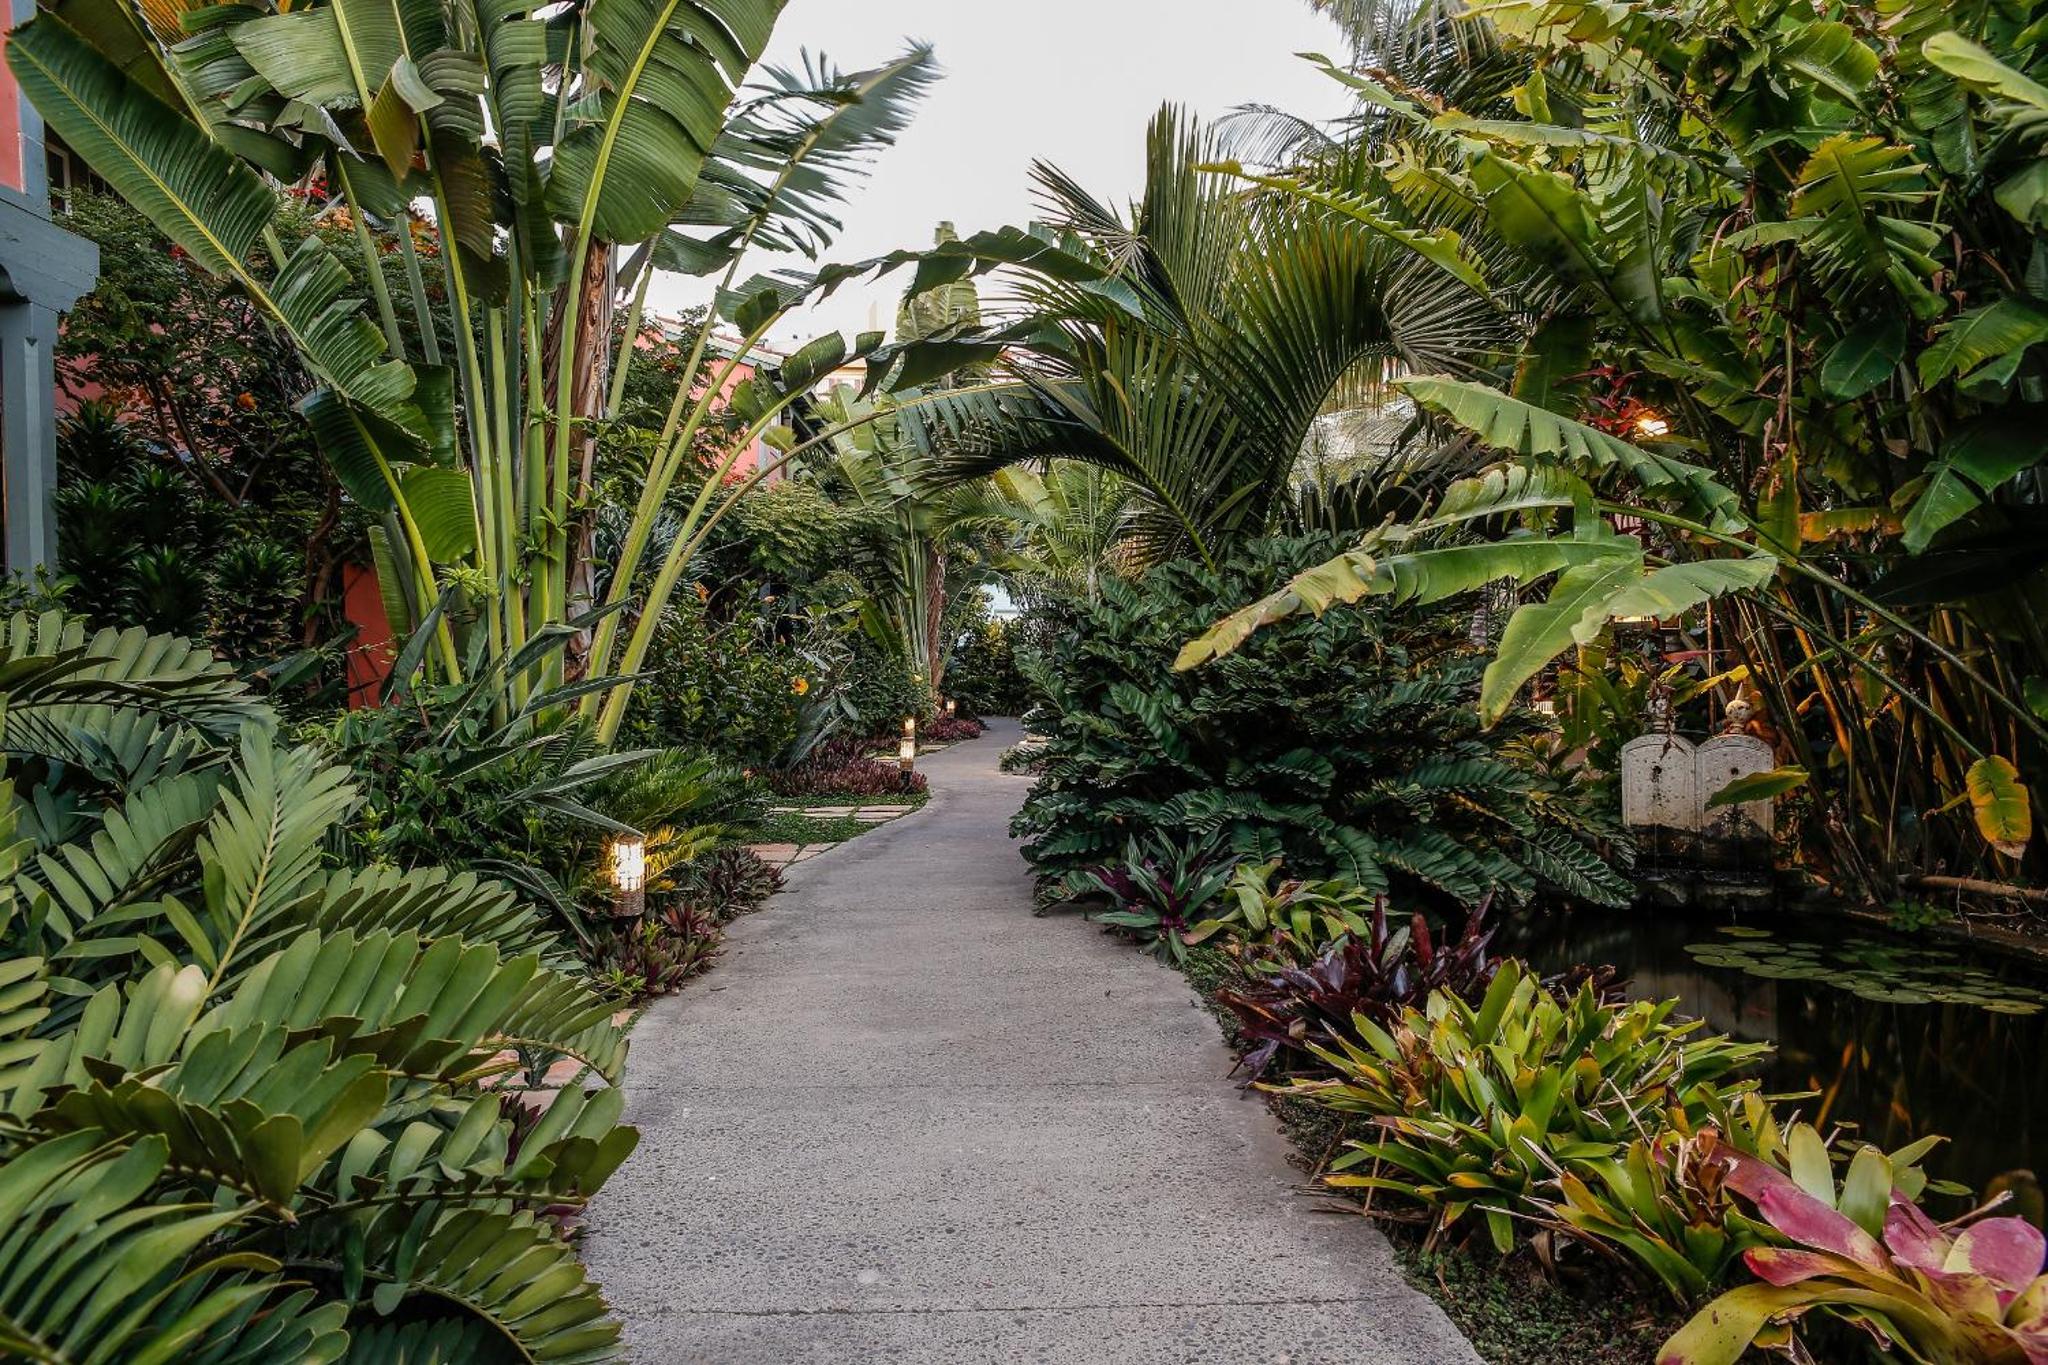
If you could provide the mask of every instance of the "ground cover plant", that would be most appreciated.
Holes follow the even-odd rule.
[[[1094,921],[1117,930],[1169,961],[1180,962],[1192,944],[1201,941],[1198,928],[1214,903],[1223,896],[1234,875],[1233,865],[1217,841],[1179,840],[1154,835],[1147,839],[1132,838],[1120,860],[1084,872],[1078,889],[1106,896],[1110,907],[1090,915]]]
[[[1546,889],[1613,903],[1626,899],[1627,885],[1607,857],[1626,855],[1611,823],[1518,757],[1511,741],[1544,729],[1534,713],[1519,713],[1487,732],[1472,709],[1478,673],[1454,622],[1442,615],[1400,617],[1369,606],[1292,619],[1213,668],[1177,673],[1170,666],[1190,627],[1215,604],[1245,598],[1281,566],[1312,561],[1326,541],[1266,541],[1218,572],[1188,560],[1156,566],[1134,582],[1105,581],[1098,602],[1070,604],[1060,619],[1067,646],[1046,665],[1046,704],[1030,718],[1031,733],[1043,742],[1041,777],[1013,826],[1040,874],[1070,892],[1133,837],[1216,838],[1240,858],[1279,860],[1295,876],[1343,875],[1367,889],[1473,904],[1492,889],[1519,901]]]
[[[842,796],[872,797],[880,804],[892,797],[922,794],[928,790],[928,778],[921,772],[903,773],[898,760],[875,757],[877,749],[886,744],[894,748],[895,735],[881,741],[850,733],[836,735],[820,743],[802,761],[788,768],[770,770],[762,775],[769,790],[779,797]]]
[[[1486,925],[1489,902],[1482,902],[1467,915],[1462,932],[1453,937],[1446,933],[1440,946],[1425,917],[1416,913],[1405,926],[1391,924],[1385,897],[1368,897],[1356,888],[1325,882],[1308,894],[1338,904],[1342,919],[1319,955],[1290,963],[1275,961],[1255,918],[1246,917],[1256,937],[1229,950],[1238,966],[1237,978],[1219,989],[1214,998],[1233,1015],[1248,1081],[1257,1081],[1278,1062],[1284,1071],[1315,1063],[1308,1044],[1330,1046],[1362,1018],[1386,1027],[1439,991],[1464,999],[1480,997],[1501,962],[1489,950],[1493,933]],[[1286,914],[1303,894],[1283,886]],[[1235,924],[1224,924],[1226,938],[1240,938]],[[1262,889],[1270,869],[1258,869]],[[1359,915],[1368,898],[1371,910]]]
[[[919,726],[919,738],[921,742],[935,744],[951,743],[978,738],[986,728],[980,720],[970,716],[941,714]]]

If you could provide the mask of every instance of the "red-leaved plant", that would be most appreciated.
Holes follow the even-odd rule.
[[[1988,1216],[1994,1204],[1947,1225],[1937,1224],[1893,1182],[1891,1165],[1877,1149],[1865,1146],[1852,1160],[1838,1193],[1830,1170],[1784,1172],[1767,1161],[1723,1148],[1727,1188],[1754,1206],[1759,1218],[1790,1245],[1751,1248],[1744,1260],[1762,1282],[1733,1289],[1710,1302],[1663,1346],[1658,1365],[1733,1365],[1752,1344],[1777,1347],[1803,1360],[1794,1332],[1798,1318],[1817,1309],[1859,1326],[1903,1358],[1927,1365],[2048,1365],[2048,1277],[2042,1274],[2048,1239],[2023,1217]]]

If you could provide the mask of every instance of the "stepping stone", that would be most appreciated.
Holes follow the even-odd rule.
[[[581,1061],[571,1058],[564,1058],[552,1064],[545,1073],[542,1084],[547,1087],[560,1087],[566,1085],[584,1071],[584,1065]]]
[[[779,844],[760,844],[748,846],[749,850],[764,861],[773,864],[783,864],[795,859],[800,847],[792,842]]]

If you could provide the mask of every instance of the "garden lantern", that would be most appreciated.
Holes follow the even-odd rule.
[[[1653,410],[1645,409],[1635,418],[1635,426],[1638,434],[1651,439],[1659,439],[1669,434],[1670,426],[1667,420],[1660,414]]]
[[[944,713],[947,718],[954,718],[956,711],[956,699],[951,698],[947,698],[945,702]]]
[[[612,878],[615,890],[614,912],[621,917],[637,918],[644,910],[645,864],[645,840],[637,835],[626,835],[615,839],[612,845]]]
[[[905,733],[899,744],[898,754],[902,786],[906,790],[910,789],[913,775],[916,752],[916,743],[912,727],[914,722],[906,721]]]

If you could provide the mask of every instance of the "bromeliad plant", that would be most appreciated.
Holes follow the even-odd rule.
[[[626,1042],[608,1002],[548,963],[561,955],[545,923],[501,885],[433,868],[328,872],[322,842],[358,804],[349,772],[274,741],[275,719],[218,663],[174,639],[82,630],[53,616],[12,622],[1,676],[8,781],[0,904],[0,1189],[0,1350],[37,1360],[337,1360],[348,1354],[581,1361],[611,1358],[619,1333],[551,1212],[583,1202],[631,1152],[637,1135],[618,1125]],[[608,1086],[564,1089],[542,1117],[523,1115],[502,1082],[522,1064],[576,1059]]]
[[[1707,1116],[1695,1126],[1685,1114],[1668,1115],[1669,1125],[1634,1139],[1623,1155],[1577,1162],[1557,1176],[1560,1200],[1551,1212],[1557,1222],[1592,1243],[1617,1251],[1657,1279],[1679,1304],[1689,1306],[1723,1286],[1750,1251],[1776,1244],[1771,1226],[1743,1209],[1731,1171],[1762,1163],[1835,1196],[1834,1165],[1842,1159],[1813,1126],[1799,1121],[1783,1126],[1765,1097],[1752,1093],[1708,1097]],[[1962,1193],[1957,1187],[1933,1185],[1918,1162],[1941,1142],[1931,1136],[1887,1154],[1863,1147],[1845,1154],[1855,1182],[1873,1180],[1877,1161],[1885,1164],[1889,1185],[1901,1199],[1916,1200],[1929,1188]]]
[[[1769,1048],[1700,1034],[1701,1023],[1673,1018],[1678,1001],[1620,1003],[1606,1000],[1591,980],[1568,993],[1548,987],[1518,961],[1508,960],[1476,1003],[1439,989],[1387,1027],[1359,1015],[1329,1044],[1305,1041],[1305,1049],[1332,1070],[1330,1078],[1296,1079],[1271,1089],[1342,1113],[1362,1115],[1380,1131],[1370,1140],[1350,1140],[1325,1179],[1331,1186],[1389,1192],[1425,1206],[1435,1241],[1476,1212],[1500,1251],[1514,1246],[1514,1221],[1543,1211],[1543,1191],[1560,1170],[1624,1154],[1629,1143],[1676,1111],[1697,1123],[1715,1105],[1755,1088],[1736,1076]]]
[[[737,499],[776,465],[740,471],[738,460],[833,367],[882,341],[826,336],[779,360],[756,349],[797,300],[848,277],[848,269],[744,279],[740,264],[759,250],[817,255],[835,232],[834,204],[873,153],[891,143],[935,73],[922,47],[874,69],[845,74],[819,58],[798,72],[757,67],[783,0],[575,0],[566,6],[450,9],[416,0],[225,7],[187,30],[178,11],[124,1],[109,5],[59,3],[10,36],[7,60],[27,96],[78,156],[201,267],[235,284],[313,377],[303,408],[342,486],[375,516],[379,581],[395,626],[424,621],[447,581],[459,585],[464,607],[436,622],[433,663],[448,683],[467,676],[466,629],[495,661],[516,656],[531,638],[598,605],[590,547],[598,424],[618,408],[641,336],[644,302],[655,267],[718,280],[717,313],[739,340],[716,350],[704,325],[678,375],[603,601],[638,613],[604,615],[578,651],[590,676],[634,676],[692,555]],[[348,262],[316,234],[287,253],[273,228],[278,203],[267,177],[319,187],[354,230],[360,258]],[[415,203],[432,204],[423,244],[438,255],[446,288],[445,326],[429,321],[412,216]],[[407,299],[386,284],[368,224],[390,223],[406,260]],[[608,744],[624,719],[628,688],[574,699]],[[649,551],[680,478],[706,473],[659,557]],[[711,471],[694,470],[698,432],[729,415],[739,427]],[[518,696],[561,680],[559,659],[513,675]],[[420,349],[405,346],[400,308],[413,312]]]
[[[1947,1225],[1937,1225],[1919,1208],[1912,1152],[1886,1156],[1871,1146],[1858,1149],[1839,1185],[1819,1137],[1809,1128],[1795,1128],[1792,1160],[1784,1165],[1725,1146],[1708,1158],[1728,1192],[1755,1211],[1755,1228],[1768,1233],[1768,1241],[1748,1247],[1743,1259],[1762,1282],[1730,1290],[1702,1308],[1659,1352],[1659,1365],[1733,1365],[1754,1344],[1795,1349],[1799,1319],[1818,1311],[1864,1329],[1886,1350],[1923,1365],[2036,1365],[2048,1357],[2048,1238],[2023,1217],[1989,1216],[1992,1205]]]
[[[1362,1018],[1387,1026],[1440,990],[1471,1001],[1483,995],[1500,961],[1489,951],[1494,931],[1486,925],[1490,899],[1472,908],[1458,937],[1439,944],[1425,917],[1416,913],[1407,924],[1390,927],[1384,896],[1373,898],[1369,914],[1355,929],[1346,918],[1344,931],[1314,962],[1281,966],[1246,985],[1219,992],[1217,999],[1235,1014],[1249,1083],[1260,1079],[1276,1060],[1310,1062],[1309,1043],[1333,1046]]]
[[[1185,961],[1188,948],[1198,941],[1199,914],[1224,893],[1234,874],[1232,862],[1214,840],[1187,842],[1156,836],[1130,839],[1120,862],[1093,868],[1084,875],[1082,887],[1109,897],[1111,908],[1091,914],[1090,919],[1120,931],[1144,945],[1148,952],[1177,964]]]
[[[1281,864],[1276,859],[1260,864],[1240,864],[1225,891],[1221,912],[1192,926],[1185,936],[1190,946],[1223,936],[1226,950],[1237,956],[1246,970],[1261,973],[1312,960],[1331,946],[1348,938],[1366,938],[1376,924],[1384,930],[1384,901],[1341,879],[1318,881],[1286,880],[1273,884]]]

